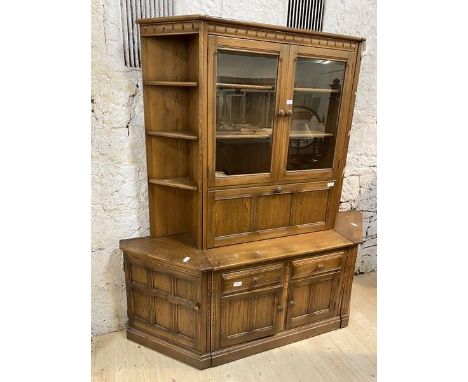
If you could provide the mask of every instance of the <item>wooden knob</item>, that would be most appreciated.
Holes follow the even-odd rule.
[[[291,300],[289,302],[290,305],[295,305],[295,301]]]
[[[293,111],[292,110],[288,110],[286,114],[288,115],[286,116],[292,116],[293,115]]]
[[[278,186],[274,188],[273,192],[276,193],[281,193],[283,189],[282,188],[281,186]]]
[[[285,116],[285,111],[282,109],[281,108],[278,112],[278,116],[282,116],[281,117]]]
[[[259,277],[255,277],[252,279],[252,283],[254,286],[257,285],[259,279],[257,278]]]
[[[277,310],[278,312],[283,310],[283,307],[281,306],[277,306]]]
[[[323,264],[319,264],[318,266],[317,264],[317,270],[319,270],[323,268],[325,266]]]

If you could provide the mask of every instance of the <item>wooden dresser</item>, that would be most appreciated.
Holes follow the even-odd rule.
[[[120,246],[124,254],[128,311],[128,338],[199,368],[214,366],[328,331],[346,326],[349,318],[349,301],[357,251],[362,235],[362,216],[358,211],[338,212],[362,49],[364,39],[260,24],[239,22],[202,16],[177,16],[173,17],[140,20],[150,224],[150,237],[121,240]]]

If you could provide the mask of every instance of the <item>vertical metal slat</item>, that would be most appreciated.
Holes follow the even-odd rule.
[[[321,31],[323,27],[323,20],[325,0],[288,0],[287,22],[287,26],[297,28]]]
[[[120,0],[122,31],[122,38],[124,61],[125,65],[129,67],[137,67],[141,66],[140,47],[140,36],[139,29],[135,22],[139,18],[149,18],[161,16],[170,16],[174,14],[174,0]]]

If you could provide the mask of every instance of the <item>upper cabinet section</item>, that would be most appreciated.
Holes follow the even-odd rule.
[[[208,63],[208,187],[217,187],[277,183],[287,181],[336,180],[347,128],[346,109],[350,101],[355,56],[353,52],[216,36],[209,36]]]
[[[351,123],[363,39],[304,30],[193,15],[139,20],[140,28],[150,220],[151,237],[178,235],[190,240],[199,249],[332,228],[338,210]]]

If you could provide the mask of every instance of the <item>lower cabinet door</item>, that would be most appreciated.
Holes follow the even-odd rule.
[[[138,329],[186,347],[202,351],[205,345],[201,339],[202,330],[200,316],[201,290],[201,278],[177,272],[160,267],[156,268],[126,261],[126,274],[129,324]]]
[[[288,329],[307,324],[323,320],[338,315],[339,303],[341,271],[319,275],[299,280],[291,281],[289,288],[289,298],[286,325]]]
[[[264,337],[275,334],[278,330],[278,318],[279,304],[282,288],[275,288],[258,291],[252,291],[229,296],[222,297],[220,304],[221,311],[220,320],[220,344],[222,348]]]

